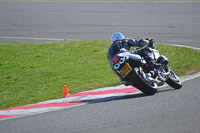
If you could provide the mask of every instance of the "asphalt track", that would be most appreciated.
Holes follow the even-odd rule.
[[[134,36],[136,38],[151,37],[160,42],[173,43],[200,47],[199,43],[200,31],[200,2],[138,2],[108,3],[100,2],[84,3],[80,2],[64,3],[24,3],[0,3],[0,36],[3,36],[0,41],[16,41],[16,38],[13,40],[7,37],[20,37],[74,39],[94,40],[92,39],[108,40],[112,32],[121,31],[126,35],[130,37]],[[86,105],[33,115],[0,121],[0,132],[4,133],[9,132],[22,133],[28,132],[32,133],[39,132],[66,132],[75,133],[79,132],[84,133],[118,132],[155,133],[200,133],[200,105],[199,86],[200,76],[191,80],[184,82],[182,90],[174,90],[169,87],[165,87],[159,90],[157,94],[153,96],[144,96],[142,93],[124,96],[119,98]],[[23,42],[29,42],[31,39],[24,38]],[[32,39],[33,43],[36,40]]]
[[[128,37],[138,39],[147,37],[154,38],[156,42],[175,44],[190,45],[198,47],[200,46],[199,42],[200,34],[199,30],[200,28],[200,2],[0,2],[0,42],[17,42],[38,43],[38,39],[29,39],[32,38],[49,38],[45,40],[39,40],[39,43],[52,42],[51,38],[61,39],[60,42],[64,39],[96,40],[110,40],[111,33],[118,31],[123,32]],[[18,39],[10,39],[13,37],[25,37]]]
[[[196,86],[199,86],[199,78],[196,78],[191,81],[184,82],[184,87],[180,90],[174,90],[168,87],[163,88],[159,90],[157,94],[153,96],[146,96],[141,93],[137,94],[130,95],[126,95],[118,98],[100,102],[87,104],[83,106],[79,106],[71,108],[49,112],[17,118],[0,121],[0,131],[3,133],[15,133],[23,133],[30,132],[28,133],[43,132],[60,132],[79,133],[77,132],[86,133],[109,133],[113,132],[120,133],[124,132],[129,133],[131,132],[136,133],[181,133],[199,133],[200,129],[200,107],[199,109],[200,101],[200,89]]]

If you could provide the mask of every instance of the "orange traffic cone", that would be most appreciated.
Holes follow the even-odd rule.
[[[64,96],[70,95],[69,94],[68,89],[66,84],[65,86],[64,84],[63,95]]]

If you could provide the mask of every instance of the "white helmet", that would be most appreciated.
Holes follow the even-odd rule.
[[[122,33],[118,32],[113,34],[112,34],[111,38],[111,42],[113,42],[117,40],[121,40],[125,39],[124,35]]]

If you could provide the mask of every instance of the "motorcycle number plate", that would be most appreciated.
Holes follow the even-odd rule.
[[[124,78],[132,71],[132,69],[128,63],[126,63],[126,64],[120,71],[121,76]]]

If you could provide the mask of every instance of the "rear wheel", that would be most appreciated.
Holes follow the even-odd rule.
[[[155,81],[151,77],[147,78],[145,73],[142,71],[137,67],[136,68],[135,67],[129,75],[131,80],[131,81],[136,88],[137,88],[145,94],[148,95],[154,95],[157,91],[158,86],[157,85]]]
[[[171,70],[170,71],[170,76],[169,76],[167,81],[166,82],[167,84],[175,89],[181,89],[182,85],[181,81],[177,75]]]

